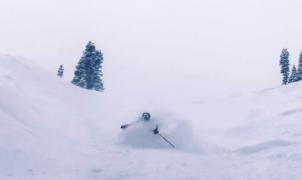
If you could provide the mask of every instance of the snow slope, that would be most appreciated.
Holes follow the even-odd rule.
[[[172,100],[157,96],[152,102],[141,98],[135,98],[135,94],[124,94],[118,91],[102,93],[88,91],[78,88],[46,71],[27,60],[10,56],[0,55],[0,179],[24,180],[28,179],[32,180],[105,179],[201,179],[214,180],[243,180],[247,179],[264,180],[274,179],[287,180],[300,180],[302,176],[302,104],[300,92],[302,88],[302,83],[291,84],[286,87],[278,87],[251,93],[232,95],[228,97],[214,98],[203,98],[185,99],[176,97]],[[136,120],[139,113],[146,109],[152,113],[153,119],[161,123],[161,132],[177,145],[176,150],[162,144],[158,137],[145,133],[140,125],[123,131],[119,128],[121,124]]]

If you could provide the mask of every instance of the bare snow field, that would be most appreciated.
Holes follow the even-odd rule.
[[[152,180],[157,179],[190,180],[302,180],[302,174],[302,83],[297,83],[249,93],[215,98],[195,98],[191,99],[158,97],[152,101],[145,100],[130,93],[126,95],[118,92],[93,92],[78,88],[30,62],[16,57],[0,55],[0,180],[70,180],[99,179],[118,180],[123,179]],[[176,145],[175,150],[157,136],[148,131],[144,124],[138,124],[125,130],[120,130],[120,125],[137,120],[138,114],[143,111],[150,111],[154,122],[159,124],[160,132]]]

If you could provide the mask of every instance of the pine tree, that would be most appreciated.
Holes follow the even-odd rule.
[[[289,53],[287,49],[283,49],[281,54],[280,57],[280,61],[281,71],[280,71],[283,77],[282,84],[285,85],[288,83],[289,69]]]
[[[91,42],[89,42],[86,46],[85,50],[77,66],[76,65],[76,70],[74,74],[74,79],[73,77],[72,83],[83,88],[87,89],[100,91],[104,90],[102,81],[101,76],[102,78],[102,69],[101,71],[103,60],[103,56],[101,52],[96,50],[96,49],[95,45]]]
[[[80,87],[88,89],[87,88],[87,75],[90,61],[91,61],[91,58],[95,55],[93,55],[95,51],[95,47],[93,43],[91,42],[89,42],[86,46],[86,47],[80,60],[78,64],[74,73],[74,77],[72,81],[72,83]]]
[[[64,70],[63,65],[60,65],[59,69],[58,70],[57,75],[61,78],[62,78],[64,74]]]
[[[297,82],[298,81],[302,80],[302,50],[300,53],[298,66],[296,78],[297,78]]]
[[[298,81],[297,76],[297,71],[295,65],[292,67],[291,74],[291,75],[288,81],[288,83],[292,83]]]
[[[95,60],[93,64],[92,65],[93,69],[94,68],[92,72],[93,72],[92,77],[93,85],[93,89],[97,91],[103,91],[104,89],[102,79],[103,75],[102,71],[103,55],[101,52],[102,51],[96,51]]]

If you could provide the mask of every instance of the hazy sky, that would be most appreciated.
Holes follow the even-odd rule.
[[[78,61],[87,42],[91,39],[104,54],[105,60],[104,68],[106,89],[135,89],[142,94],[150,91],[163,94],[173,89],[177,89],[176,93],[195,93],[201,96],[223,92],[235,92],[245,90],[254,90],[279,85],[281,80],[278,63],[280,52],[283,47],[289,48],[292,62],[297,63],[299,52],[302,48],[302,26],[300,22],[302,17],[302,0],[296,0],[155,0],[0,0],[0,53],[18,55],[31,59],[55,72],[59,64],[64,64],[66,71],[66,80],[70,80],[75,66]]]

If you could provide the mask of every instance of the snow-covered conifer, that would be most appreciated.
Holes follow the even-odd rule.
[[[74,84],[83,88],[88,89],[100,91],[104,90],[104,89],[101,77],[102,77],[102,70],[103,56],[101,52],[97,50],[93,42],[89,42],[86,46],[86,47],[80,60],[76,68],[72,82]]]
[[[289,78],[288,83],[292,83],[297,81],[297,71],[295,66],[295,64],[292,68],[290,77]]]
[[[296,75],[297,81],[298,81],[302,80],[302,50],[300,53],[298,66],[297,70],[297,74]]]
[[[283,49],[281,54],[280,57],[280,61],[281,71],[280,71],[283,77],[282,82],[283,85],[286,85],[288,83],[289,71],[289,53],[287,49]]]
[[[58,70],[57,75],[61,78],[62,78],[64,74],[64,70],[63,65],[60,65],[59,69]]]

